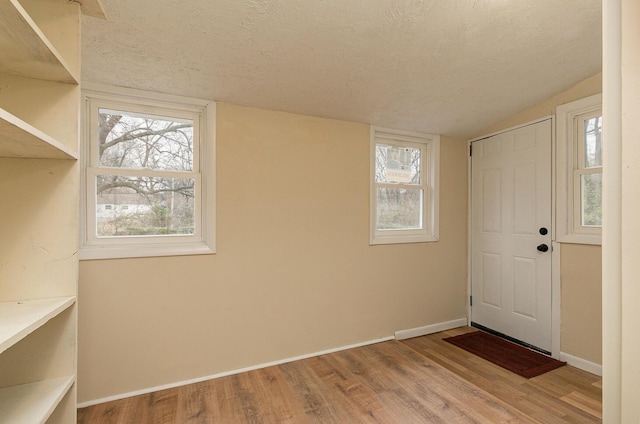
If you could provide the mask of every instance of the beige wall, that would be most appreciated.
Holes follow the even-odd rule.
[[[600,246],[589,245],[563,244],[561,248],[561,281],[562,287],[561,300],[562,318],[561,327],[561,351],[598,364],[602,364],[602,278],[602,250]]]
[[[398,331],[465,317],[466,289],[467,156],[466,141],[443,138],[441,149],[440,243],[369,246],[369,127],[365,125],[219,104],[217,110],[217,255],[92,261],[81,262],[79,305],[79,403],[389,336]]]
[[[561,250],[561,352],[598,364],[602,364],[602,338],[601,251],[600,246],[569,244],[563,244]],[[487,129],[483,134],[488,134],[525,123],[533,120],[554,114],[557,106],[602,92],[602,74],[597,74],[554,96],[528,109],[515,114],[506,120]]]

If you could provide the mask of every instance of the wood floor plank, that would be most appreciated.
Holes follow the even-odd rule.
[[[311,369],[320,377],[325,385],[332,388],[334,392],[349,408],[354,410],[360,418],[360,422],[365,423],[391,423],[396,422],[386,411],[377,396],[377,391],[375,387],[365,384],[360,374],[352,372],[343,366],[337,359],[337,355],[324,355],[309,361]]]
[[[183,424],[264,424],[277,423],[298,424],[365,423],[378,424],[397,423],[401,424],[424,423],[446,424],[495,423],[601,423],[601,377],[567,366],[528,380],[441,340],[446,337],[476,330],[465,327],[403,341],[391,341],[333,353],[316,357],[84,408],[78,411],[78,424]]]
[[[358,417],[354,411],[350,411],[344,404],[340,402],[337,396],[332,392],[331,387],[326,386],[318,376],[312,370],[309,365],[310,360],[302,360],[302,364],[298,363],[292,363],[284,364],[279,366],[295,393],[301,401],[306,418],[311,423],[340,423],[357,422]]]
[[[210,417],[211,413],[208,400],[209,395],[207,382],[204,382],[187,385],[177,388],[178,395],[177,402],[176,423],[201,424],[210,424],[214,422]]]
[[[236,401],[230,388],[231,384],[231,377],[223,377],[218,379],[203,382],[204,384],[203,389],[205,396],[204,400],[207,413],[207,419],[212,423],[228,422],[232,424],[240,423],[240,414],[235,411],[242,407]]]
[[[219,422],[228,422],[231,424],[241,424],[254,422],[254,418],[251,414],[245,415],[246,411],[251,408],[246,408],[243,404],[243,398],[241,393],[238,393],[238,386],[241,385],[240,376],[235,375],[226,377],[219,381],[212,381],[212,386],[218,386],[220,393],[217,398],[218,402],[214,406],[219,410],[222,420]]]
[[[88,407],[84,407],[86,408],[82,408],[78,409],[77,414],[77,422],[80,423],[87,423],[91,422],[92,417],[94,410],[95,409]]]
[[[142,398],[144,401],[144,408],[136,407],[136,414],[141,408],[140,418],[138,422],[141,424],[145,423],[162,424],[174,424],[176,421],[178,393],[178,389],[168,389],[152,393]],[[129,405],[129,409],[133,408],[133,405]]]
[[[302,406],[296,397],[281,371],[278,367],[270,367],[264,369],[253,371],[248,373],[252,386],[255,387],[255,397],[258,407],[259,414],[264,418],[266,422],[289,423],[303,423],[307,422]]]
[[[143,414],[147,408],[147,400],[151,395],[143,395],[129,398],[124,400],[105,403],[81,410],[84,414],[78,416],[78,423],[100,423],[109,424],[132,423],[141,423]]]
[[[586,395],[582,393],[577,392],[573,392],[561,398],[561,399],[566,402],[602,420],[602,411],[601,404],[595,400]]]

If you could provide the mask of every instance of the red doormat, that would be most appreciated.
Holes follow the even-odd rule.
[[[443,339],[444,340],[478,356],[515,373],[526,378],[531,378],[560,367],[567,363],[559,361],[536,352],[487,333],[481,331],[477,331]]]

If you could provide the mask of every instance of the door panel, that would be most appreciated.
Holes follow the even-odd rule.
[[[551,232],[541,236],[539,228],[551,228],[551,119],[473,142],[471,202],[471,271],[473,303],[471,309],[473,322],[547,351],[551,351]],[[539,244],[549,245],[549,251],[543,252],[536,249]]]
[[[482,288],[482,300],[485,304],[500,308],[502,304],[500,277],[501,265],[501,255],[484,252],[482,265],[483,269],[483,280],[485,283]]]

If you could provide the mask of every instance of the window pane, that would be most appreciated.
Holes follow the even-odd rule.
[[[156,235],[194,235],[194,180],[186,178],[142,177],[137,177],[106,175],[98,175],[96,179],[97,198],[96,207],[97,237]]]
[[[420,169],[421,153],[419,148],[395,146],[382,144],[376,144],[376,158],[375,181],[379,183],[391,183],[420,184]]]
[[[602,166],[602,146],[601,142],[602,138],[601,136],[602,132],[602,116],[584,120],[584,130],[585,144],[584,148],[585,156],[584,160],[585,168],[600,167]]]
[[[422,207],[423,203],[423,190],[413,189],[377,188],[377,219],[376,228],[379,230],[400,230],[423,229]]]
[[[581,175],[581,225],[586,226],[602,226],[602,173],[595,173],[593,174]]]
[[[99,147],[99,165],[109,167],[134,168],[146,168],[156,170],[187,171],[193,171],[193,120],[176,119],[105,109],[99,109]]]

